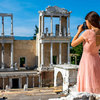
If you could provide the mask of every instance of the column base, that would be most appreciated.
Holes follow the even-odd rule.
[[[61,63],[58,64],[61,65]]]
[[[66,38],[67,34],[67,33],[65,33],[64,35]]]
[[[67,63],[70,64],[70,62]]]
[[[50,64],[50,67],[53,67],[53,64]]]
[[[4,69],[4,64],[2,64],[1,67],[1,69]]]
[[[10,68],[13,69],[14,68],[12,64]]]
[[[36,69],[39,70],[37,71],[41,72],[42,68],[40,67]]]
[[[62,33],[60,33],[59,36],[62,36]]]
[[[51,33],[50,36],[53,36],[53,33]]]

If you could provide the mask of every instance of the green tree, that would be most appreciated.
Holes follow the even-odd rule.
[[[36,40],[36,35],[38,34],[39,30],[38,26],[36,24],[35,27],[35,31],[33,39]]]
[[[75,47],[71,47],[70,52],[72,54],[78,54],[77,59],[77,64],[79,64],[82,54],[83,50],[83,43],[79,44],[79,45]],[[72,63],[73,64],[75,60],[72,56],[71,64]]]

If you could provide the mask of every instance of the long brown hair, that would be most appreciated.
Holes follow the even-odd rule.
[[[95,27],[99,28],[100,30],[100,18],[99,14],[93,11],[90,12],[86,15],[85,20],[88,20],[91,24],[92,25]]]

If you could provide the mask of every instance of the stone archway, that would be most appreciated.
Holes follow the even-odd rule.
[[[68,64],[64,65],[55,65],[54,68],[54,87],[61,86],[62,86],[63,90],[63,91],[67,90],[69,86],[76,84],[77,78],[77,72],[78,66],[74,65],[71,65]]]
[[[56,82],[57,86],[63,86],[63,77],[60,71],[57,73],[57,75]]]

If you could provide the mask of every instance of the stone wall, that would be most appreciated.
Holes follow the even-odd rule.
[[[54,71],[46,71],[48,72],[44,71],[46,72],[42,72],[42,85],[43,87],[48,86],[54,86]]]
[[[45,66],[49,66],[50,64],[50,48],[51,44],[49,43],[45,43],[44,46],[44,64]],[[62,59],[62,64],[67,63],[67,43],[63,43],[61,44],[62,48],[62,53],[61,51],[62,55],[62,57],[61,55]],[[53,43],[53,56],[57,56],[57,64],[59,64],[59,43]]]
[[[19,68],[20,66],[20,57],[25,57],[26,59],[26,65],[25,66],[31,67],[35,65],[36,65],[36,41],[34,40],[15,40],[14,43],[14,64],[16,62]]]
[[[4,63],[6,68],[9,68],[11,64],[11,44],[9,43],[5,44],[4,45]],[[1,51],[2,47],[0,43],[0,67],[1,65],[1,59],[2,61],[1,56]]]

